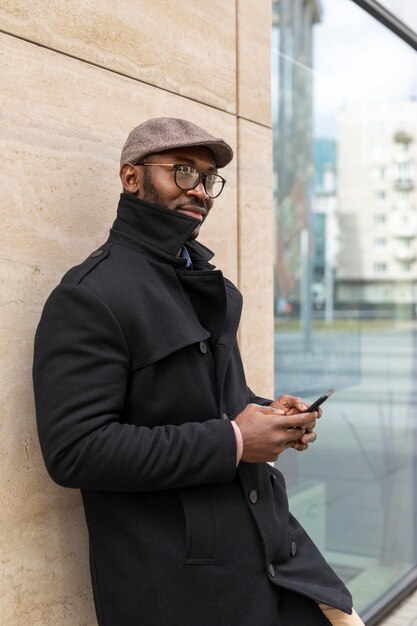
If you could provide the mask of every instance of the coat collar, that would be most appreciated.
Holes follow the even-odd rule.
[[[142,338],[140,360],[135,361],[135,368],[150,363],[182,347],[201,341],[208,340],[214,353],[219,410],[222,414],[223,390],[241,313],[242,297],[237,288],[225,278],[220,270],[214,271],[209,261],[214,256],[210,250],[194,240],[188,243],[188,238],[195,228],[197,220],[153,204],[148,203],[126,194],[121,194],[117,217],[110,232],[109,242],[117,243],[134,250],[141,250],[162,263],[146,265],[148,271],[158,271],[156,275],[150,274],[151,283],[171,294],[166,306],[158,309],[159,313],[166,312],[166,323],[158,324],[162,329],[170,329],[172,319],[176,318],[175,333],[158,333],[157,340],[152,335],[148,353],[144,350]],[[193,271],[185,271],[185,260],[174,256],[185,242],[193,263]],[[183,297],[178,289],[171,290],[173,273],[177,277],[188,297]],[[145,306],[140,315],[151,315],[153,320],[144,326],[151,329],[154,318],[154,308]],[[147,275],[141,273],[140,281]],[[155,350],[160,343],[161,351]]]
[[[198,223],[196,219],[139,199],[129,194],[121,193],[116,219],[110,231],[110,241],[146,249],[148,253],[161,255],[167,259],[176,260],[183,264],[183,260],[175,259],[175,255],[188,239]],[[195,241],[186,243],[193,262],[202,269],[212,269],[208,261],[215,255],[203,245]]]

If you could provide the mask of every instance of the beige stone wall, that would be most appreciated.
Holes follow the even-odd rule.
[[[272,394],[272,268],[271,141],[269,106],[270,0],[147,1],[49,0],[0,0],[0,121],[1,193],[0,316],[2,382],[0,400],[0,619],[2,626],[95,626],[88,570],[86,536],[79,493],[56,487],[45,473],[37,440],[31,384],[32,339],[44,300],[67,268],[83,259],[105,239],[114,217],[119,192],[118,157],[128,130],[149,117],[168,115],[186,117],[223,137],[235,148],[236,158],[224,171],[228,186],[211,213],[201,240],[216,251],[216,263],[244,291],[245,303],[240,339],[250,385],[260,394]]]

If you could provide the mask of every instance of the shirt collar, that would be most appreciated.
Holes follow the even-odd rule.
[[[181,250],[180,257],[186,260],[186,269],[193,269],[193,264],[188,250],[186,246],[184,245]]]

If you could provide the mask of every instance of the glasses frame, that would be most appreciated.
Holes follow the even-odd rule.
[[[142,166],[146,167],[149,166],[170,167],[174,169],[174,182],[178,188],[184,191],[188,191],[196,188],[201,181],[203,184],[204,190],[206,194],[210,199],[214,199],[220,196],[224,188],[226,181],[223,177],[216,173],[208,172],[201,172],[188,164],[184,163],[153,163],[145,162],[143,163],[134,163],[131,165],[138,166]],[[178,184],[177,179],[177,174],[178,172],[177,167],[183,167],[184,165],[193,169],[198,174],[198,178],[193,186],[185,189]],[[222,186],[219,192],[214,196],[210,195],[207,190],[206,185],[206,180],[208,176],[215,176],[222,182]]]

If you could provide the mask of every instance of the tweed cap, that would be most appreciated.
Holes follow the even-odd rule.
[[[202,146],[210,149],[214,156],[216,166],[220,168],[226,166],[233,158],[232,148],[222,139],[214,136],[204,129],[193,123],[179,118],[162,117],[149,119],[133,129],[130,133],[122,150],[120,165],[137,162],[148,155],[172,149],[198,146]]]

